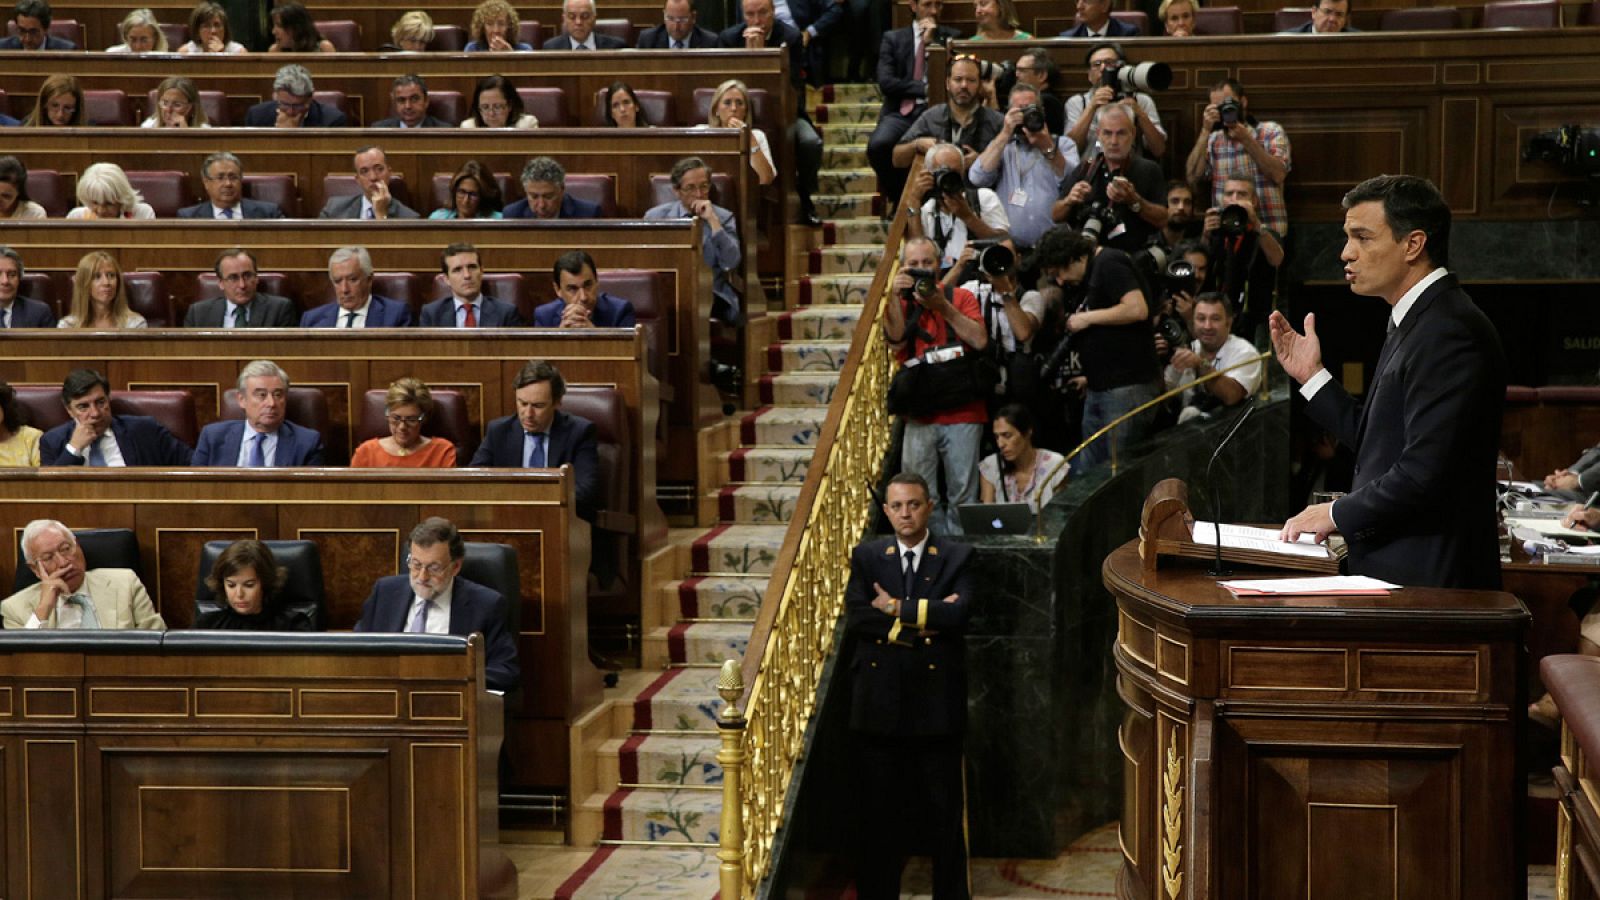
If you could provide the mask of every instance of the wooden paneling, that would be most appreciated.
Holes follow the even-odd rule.
[[[1286,203],[1292,221],[1342,221],[1341,195],[1360,180],[1385,171],[1424,175],[1440,186],[1458,219],[1529,220],[1579,217],[1579,183],[1545,162],[1523,162],[1520,153],[1531,135],[1573,122],[1591,122],[1600,117],[1600,44],[1593,29],[1352,34],[1315,42],[1315,66],[1307,66],[1308,40],[1289,36],[1226,36],[1179,40],[1138,38],[1122,42],[1132,60],[1166,62],[1174,68],[1173,88],[1155,97],[1169,138],[1165,169],[1177,175],[1193,145],[1210,86],[1223,77],[1237,77],[1247,88],[1251,114],[1282,124],[1292,144],[1292,167],[1286,186]],[[1064,97],[1084,91],[1084,41],[1040,41],[1063,71],[1058,90]],[[996,61],[1011,59],[1035,41],[1003,44],[956,42],[953,50]],[[942,102],[947,54],[937,47],[930,57],[930,102]]]

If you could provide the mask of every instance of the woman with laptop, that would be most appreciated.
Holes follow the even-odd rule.
[[[1034,420],[1030,410],[1019,404],[1010,404],[1000,408],[991,426],[999,452],[983,459],[979,465],[981,502],[985,504],[1006,503],[1026,503],[1032,512],[1036,512],[1067,483],[1069,467],[1063,455],[1047,449],[1036,447],[1033,442]]]

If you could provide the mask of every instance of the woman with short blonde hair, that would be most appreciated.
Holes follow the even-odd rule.
[[[765,185],[774,181],[776,177],[775,166],[767,137],[763,131],[752,124],[754,113],[746,85],[738,79],[730,79],[721,83],[714,92],[708,112],[706,125],[701,127],[736,128],[748,129],[752,139],[751,165],[760,184]]]
[[[1201,5],[1200,0],[1162,0],[1158,12],[1158,18],[1165,30],[1166,35],[1176,37],[1191,37],[1195,35],[1195,31],[1197,12]]]
[[[132,54],[157,52],[162,53],[169,52],[168,40],[153,11],[147,8],[140,8],[130,12],[119,24],[119,33],[122,43],[108,48],[107,53]]]
[[[534,48],[517,40],[520,20],[517,10],[505,0],[485,0],[474,11],[469,28],[469,41],[463,49],[467,52],[491,51],[495,52],[530,51]]]
[[[58,320],[58,328],[78,328],[103,330],[148,327],[145,318],[129,308],[124,280],[116,258],[106,251],[96,250],[85,255],[80,259],[74,280],[70,314]]]
[[[66,219],[155,219],[154,210],[143,201],[142,195],[132,187],[124,171],[115,163],[98,163],[90,166],[81,173],[77,182],[76,197],[79,205],[67,214]]]
[[[391,40],[394,47],[404,52],[421,52],[426,51],[435,34],[435,28],[432,18],[426,11],[413,10],[403,14],[391,29]]]
[[[140,126],[146,128],[207,128],[211,127],[200,101],[199,92],[195,84],[187,77],[173,76],[162,80],[156,91],[156,107]]]
[[[456,466],[456,447],[446,438],[424,436],[424,427],[434,414],[436,405],[430,389],[423,381],[412,377],[402,377],[390,385],[385,398],[385,417],[390,433],[387,437],[370,439],[359,446],[353,454],[351,464],[353,468],[384,467],[407,468],[448,468]]]

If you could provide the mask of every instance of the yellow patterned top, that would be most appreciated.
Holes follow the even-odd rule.
[[[40,463],[39,441],[42,435],[41,430],[28,426],[22,426],[6,440],[0,443],[0,467],[38,467]]]

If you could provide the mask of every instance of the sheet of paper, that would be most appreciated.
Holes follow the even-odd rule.
[[[1355,576],[1342,575],[1320,577],[1234,580],[1221,582],[1222,586],[1232,591],[1276,595],[1331,594],[1384,592],[1399,589],[1399,585],[1366,576]]]
[[[1221,528],[1222,547],[1267,552],[1282,555],[1318,559],[1330,558],[1330,552],[1326,546],[1314,543],[1313,535],[1302,535],[1299,541],[1293,543],[1279,540],[1277,529],[1225,524]],[[1192,534],[1194,542],[1203,545],[1214,545],[1218,535],[1212,522],[1195,521]]]
[[[1538,482],[1520,481],[1500,481],[1499,484],[1503,487],[1522,492],[1529,493],[1544,493],[1545,489],[1544,485]]]
[[[1527,528],[1547,536],[1553,536],[1592,539],[1598,536],[1596,532],[1582,531],[1563,526],[1560,520],[1532,517],[1506,516],[1506,522],[1510,528]]]
[[[1593,556],[1600,556],[1600,545],[1587,545],[1585,546],[1569,546],[1564,552],[1578,555]]]

